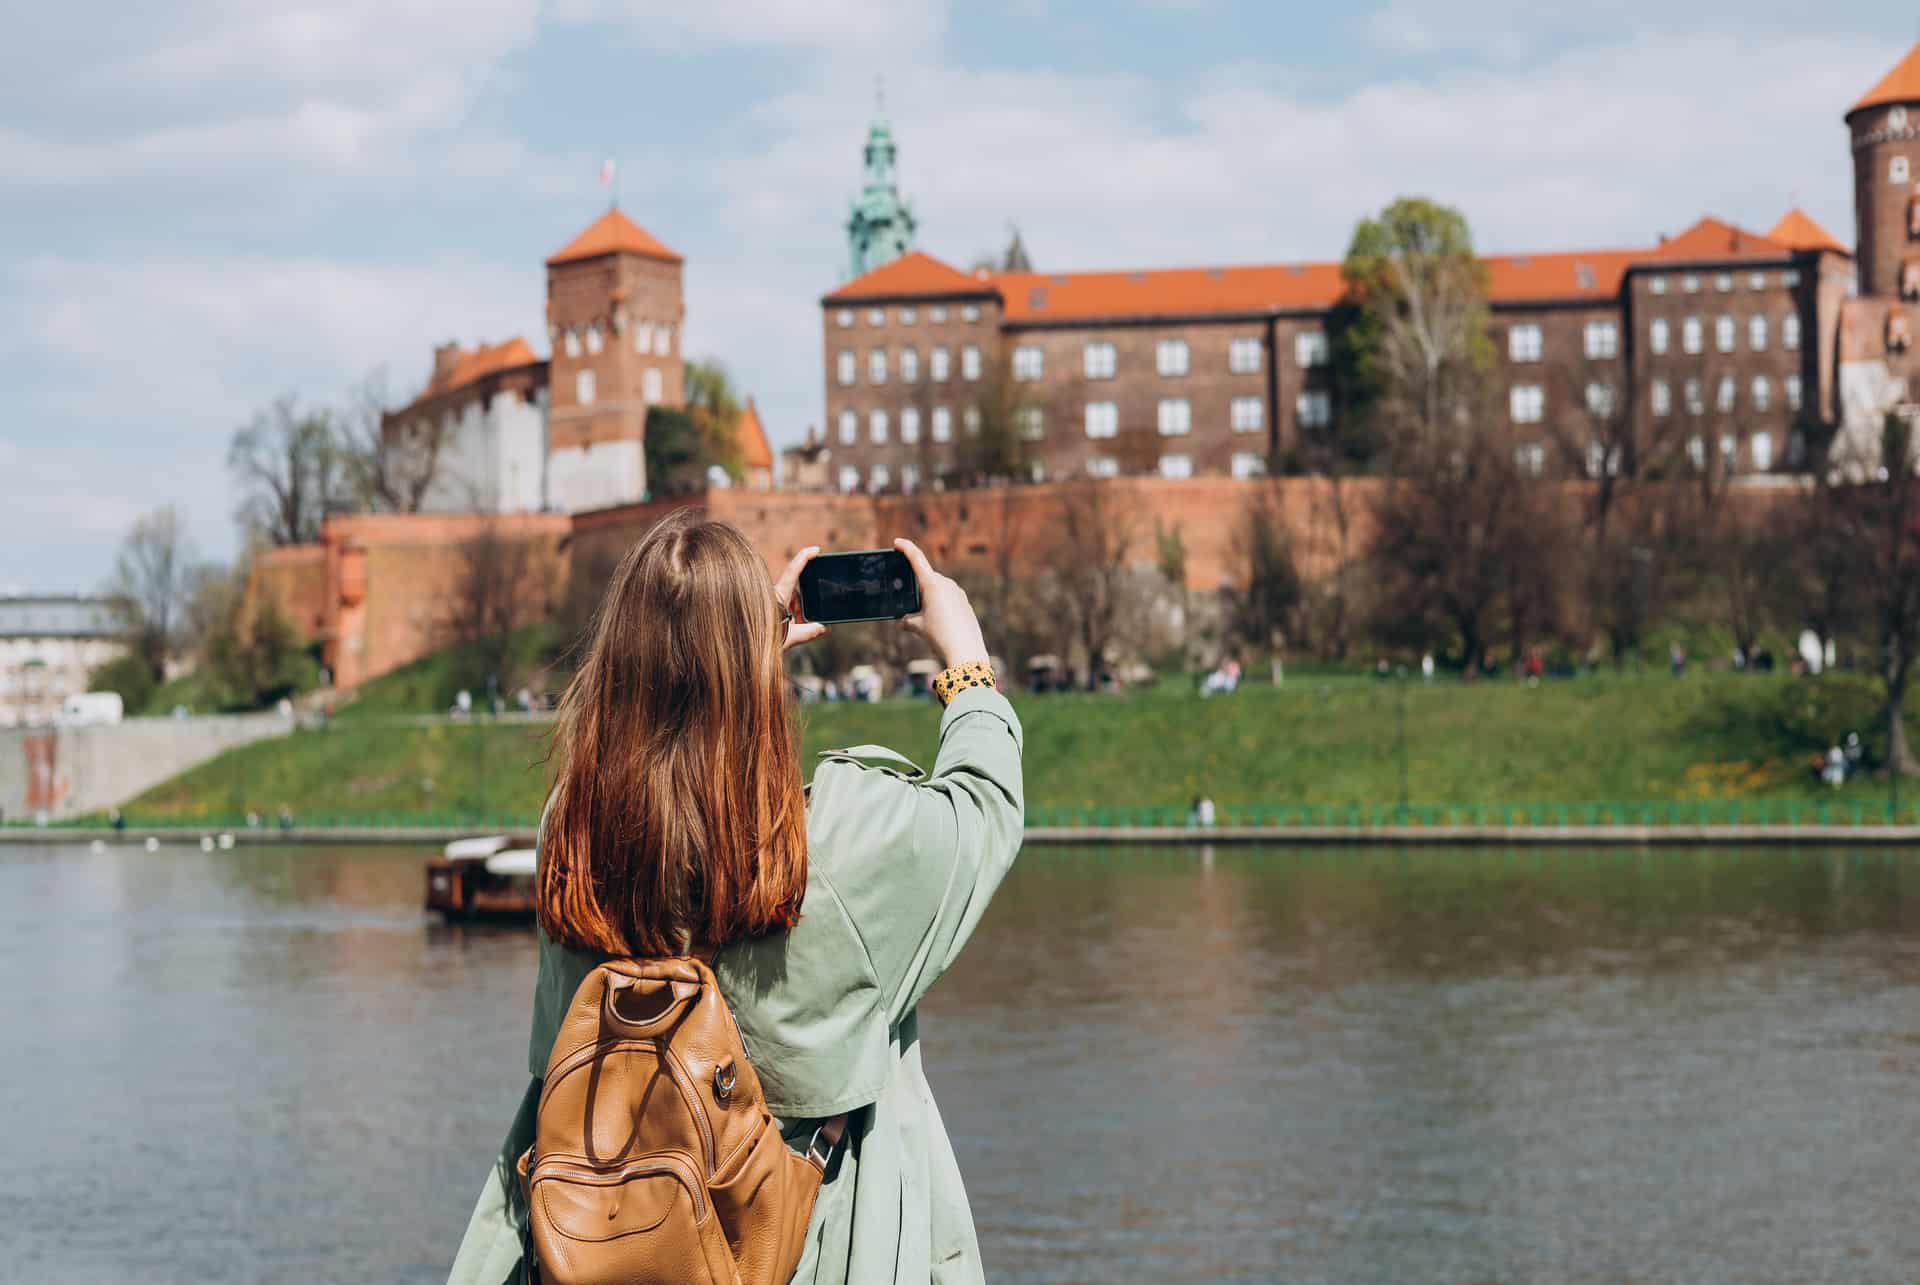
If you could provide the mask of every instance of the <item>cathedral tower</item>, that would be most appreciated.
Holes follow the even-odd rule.
[[[862,194],[854,200],[847,226],[849,245],[849,280],[893,260],[912,247],[916,224],[909,204],[899,194],[895,169],[897,151],[887,119],[877,115],[871,124],[864,151],[864,182]]]

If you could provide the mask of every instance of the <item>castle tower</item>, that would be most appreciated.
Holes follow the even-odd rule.
[[[1857,223],[1856,254],[1860,294],[1867,297],[1920,296],[1920,44],[1916,46],[1846,113],[1854,160]]]
[[[562,511],[575,512],[637,502],[646,497],[645,425],[648,408],[684,401],[681,338],[684,306],[681,257],[614,207],[549,259],[547,316],[552,352],[549,377],[548,449],[548,503]]]
[[[864,181],[862,194],[854,200],[847,226],[849,245],[849,280],[897,258],[912,246],[916,223],[909,204],[899,194],[895,169],[897,150],[886,117],[877,115],[871,124],[864,151]]]

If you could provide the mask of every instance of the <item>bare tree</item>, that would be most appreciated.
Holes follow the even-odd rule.
[[[511,534],[496,520],[490,520],[460,545],[460,570],[449,596],[441,631],[445,641],[461,646],[472,681],[494,680],[503,690],[519,676],[513,670],[516,637],[524,628],[548,617],[553,608],[555,588],[552,560],[536,538]]]
[[[237,515],[244,528],[276,546],[317,542],[325,515],[351,498],[348,474],[332,414],[323,409],[303,410],[292,396],[280,398],[234,434],[227,461],[243,498]]]
[[[1257,488],[1246,507],[1233,536],[1233,548],[1242,565],[1246,579],[1245,592],[1234,596],[1230,625],[1236,635],[1251,648],[1275,648],[1290,631],[1303,597],[1302,581],[1283,513],[1272,484]]]
[[[1134,520],[1125,500],[1113,487],[1094,480],[1069,484],[1062,488],[1059,537],[1051,552],[1048,583],[1060,617],[1086,656],[1088,690],[1095,690],[1108,647],[1120,629],[1129,591],[1128,572],[1134,537]]]
[[[169,504],[137,518],[121,545],[107,588],[115,613],[125,627],[131,646],[157,679],[164,678],[166,662],[179,644],[195,568],[193,545],[176,508]]]
[[[385,369],[376,369],[351,390],[337,421],[338,445],[346,484],[361,507],[374,511],[410,513],[420,511],[430,490],[441,480],[446,456],[457,433],[458,418],[448,414],[399,417],[390,411]]]

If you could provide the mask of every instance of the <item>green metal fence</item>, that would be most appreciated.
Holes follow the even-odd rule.
[[[1512,828],[1597,827],[1661,828],[1803,826],[1838,827],[1920,825],[1920,803],[1858,798],[1746,800],[1537,802],[1506,804],[1343,803],[1323,804],[1221,804],[1216,807],[1214,826],[1290,829],[1497,827]],[[482,813],[451,809],[439,811],[298,813],[291,820],[300,829],[353,829],[527,831],[538,825],[535,813]],[[1195,823],[1189,807],[1163,806],[1033,807],[1025,814],[1028,828],[1107,830],[1186,827]],[[278,817],[265,815],[255,827],[246,816],[126,816],[128,829],[208,832],[279,829]],[[96,815],[51,823],[46,830],[98,829],[105,819]],[[10,817],[6,828],[31,828],[33,822]]]

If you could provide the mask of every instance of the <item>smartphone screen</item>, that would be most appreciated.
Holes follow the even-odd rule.
[[[804,618],[826,624],[868,620],[896,619],[920,611],[921,603],[917,580],[905,555],[896,549],[817,554],[801,571],[798,585]]]

